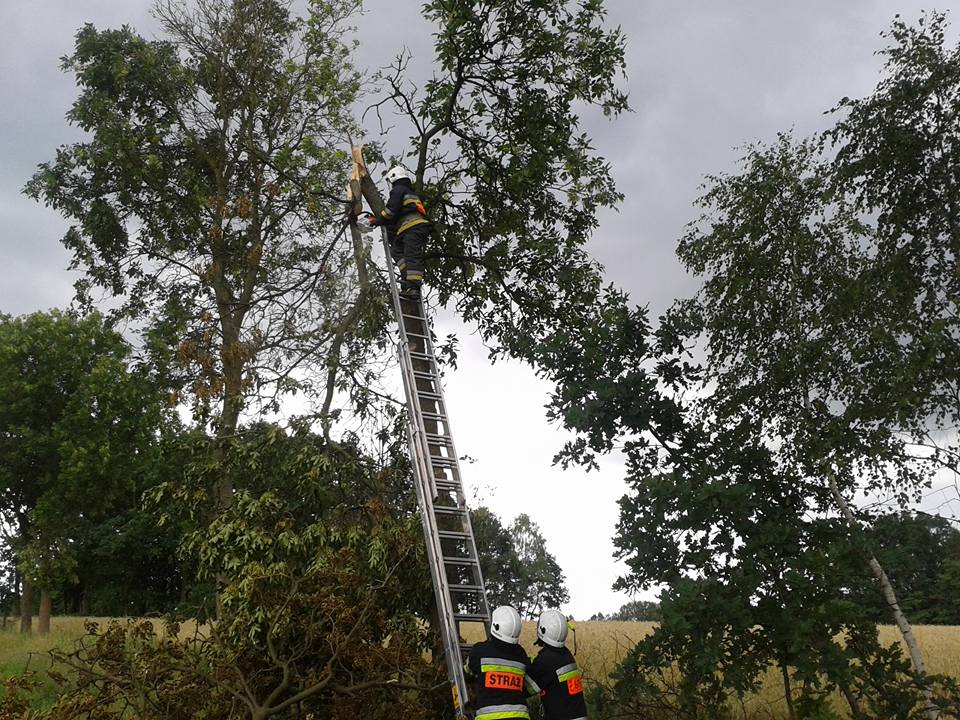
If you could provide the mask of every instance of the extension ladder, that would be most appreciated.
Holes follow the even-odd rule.
[[[436,601],[440,631],[456,717],[462,718],[464,706],[469,700],[464,674],[463,655],[471,646],[462,641],[461,628],[463,624],[481,623],[488,628],[490,616],[477,550],[463,489],[458,459],[450,427],[430,328],[422,298],[415,300],[401,298],[386,231],[382,230],[395,312],[399,328],[398,350],[408,411],[408,444]]]

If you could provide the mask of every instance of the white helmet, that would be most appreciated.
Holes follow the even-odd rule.
[[[516,644],[519,642],[519,637],[521,629],[521,620],[518,611],[511,606],[505,605],[496,608],[493,612],[491,619],[491,635],[507,643]]]
[[[384,174],[384,179],[392,185],[399,180],[404,178],[412,182],[413,178],[412,174],[403,165],[395,165]]]
[[[537,632],[537,640],[554,647],[561,647],[564,645],[568,631],[568,627],[566,617],[556,609],[549,609],[542,612],[538,621]]]

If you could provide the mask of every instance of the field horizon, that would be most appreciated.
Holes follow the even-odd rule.
[[[35,697],[38,707],[47,707],[55,701],[57,690],[46,674],[51,667],[49,652],[54,649],[68,647],[82,635],[87,620],[102,624],[127,618],[114,618],[71,616],[56,616],[51,619],[50,635],[39,635],[36,630],[30,635],[20,634],[17,622],[8,621],[0,631],[0,680],[29,671],[35,672],[43,682]],[[640,639],[652,631],[657,623],[649,622],[603,620],[575,622],[573,631],[569,634],[567,645],[575,654],[588,686],[604,683],[616,666]],[[960,679],[960,626],[915,625],[914,631],[931,674],[941,674]],[[745,718],[778,720],[786,716],[779,673],[770,669],[760,692],[747,698],[743,706]],[[536,654],[534,621],[523,623],[520,644],[531,656]],[[886,644],[898,641],[899,636],[894,626],[880,625],[880,639]],[[479,626],[472,626],[465,634],[468,641],[481,640]],[[181,632],[193,634],[195,627],[187,622]],[[147,618],[158,624],[161,618]]]

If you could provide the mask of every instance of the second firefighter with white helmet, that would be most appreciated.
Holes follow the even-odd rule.
[[[568,623],[566,617],[556,609],[548,609],[541,614],[537,624],[537,644],[543,646],[537,656],[528,667],[528,683],[541,697],[545,720],[585,720],[587,714],[582,685],[582,675],[574,657],[565,644],[568,632]]]
[[[369,215],[367,219],[371,226],[386,226],[393,260],[397,263],[401,278],[401,295],[411,300],[419,297],[423,276],[425,247],[432,230],[423,202],[413,187],[413,175],[401,165],[395,165],[385,173],[384,178],[390,185],[390,194],[385,207],[380,216]]]

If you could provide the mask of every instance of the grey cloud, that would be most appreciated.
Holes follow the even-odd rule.
[[[86,21],[101,27],[118,27],[127,22],[149,35],[155,27],[145,2],[90,1],[79,3],[62,0],[39,0],[28,3],[6,3],[0,6],[0,24],[6,36],[0,50],[0,155],[3,161],[0,170],[0,272],[4,273],[0,289],[0,311],[18,314],[70,304],[74,276],[67,271],[69,255],[59,243],[67,224],[57,215],[19,193],[39,163],[53,158],[57,146],[79,139],[80,133],[66,124],[65,115],[75,95],[74,78],[60,71],[60,58],[71,51],[75,33]]]
[[[620,25],[628,38],[628,87],[635,112],[611,123],[593,114],[585,125],[596,140],[597,151],[611,160],[618,183],[626,198],[618,213],[606,213],[591,247],[613,281],[631,291],[638,304],[650,304],[653,315],[663,310],[673,298],[694,292],[697,283],[683,272],[674,256],[674,247],[686,224],[697,216],[692,204],[705,175],[733,170],[744,143],[773,140],[778,131],[793,129],[801,135],[823,130],[831,120],[823,114],[843,96],[867,94],[879,78],[882,59],[874,55],[883,42],[879,35],[899,12],[911,20],[918,16],[923,3],[860,0],[781,3],[746,1],[719,3],[703,0],[669,3],[617,1],[609,3],[611,24]]]

